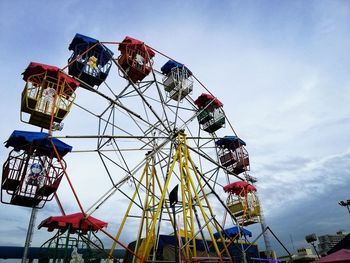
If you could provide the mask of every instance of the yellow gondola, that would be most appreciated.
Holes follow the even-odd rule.
[[[79,83],[64,73],[60,72],[59,68],[52,66],[31,62],[23,74],[23,79],[27,82],[22,93],[21,108],[21,121],[46,129],[50,129],[52,124],[52,129],[58,129],[62,121],[69,112],[75,98],[75,90],[79,85]],[[29,117],[24,116],[28,113]]]
[[[246,182],[242,181],[238,181],[230,184],[224,187],[224,191],[230,193],[226,203],[228,207],[232,213],[236,218],[238,224],[246,226],[252,224],[260,222],[260,204],[258,199],[256,195],[255,196],[256,188],[252,185],[251,185]]]

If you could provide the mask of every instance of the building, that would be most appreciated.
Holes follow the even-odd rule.
[[[309,263],[318,259],[317,255],[313,254],[312,249],[310,248],[301,248],[297,250],[297,254],[293,255],[292,256],[292,261],[295,263]],[[277,258],[283,263],[286,263],[291,262],[291,258],[288,256],[285,256]]]
[[[327,254],[329,255],[329,254],[333,253],[342,249],[346,249],[350,250],[350,234],[347,234],[349,235],[345,235],[347,236],[345,237],[336,245],[331,249],[329,250]]]
[[[343,239],[348,233],[343,232],[345,231],[339,231],[335,234],[337,235],[328,235],[318,236],[318,240],[319,242],[318,247],[319,253],[322,257],[323,256],[327,255],[327,252],[331,249]]]

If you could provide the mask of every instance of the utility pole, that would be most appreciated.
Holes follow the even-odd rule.
[[[269,258],[273,258],[273,254],[272,247],[270,242],[270,238],[268,232],[264,230],[268,227],[267,226],[265,220],[263,211],[262,206],[258,197],[258,195],[256,195],[256,199],[257,198],[260,205],[260,225],[262,230],[265,247],[266,253]],[[253,185],[258,181],[257,178],[254,177],[247,174],[248,175],[245,175],[246,180]]]
[[[37,208],[33,207],[35,208],[32,208],[31,215],[28,227],[26,238],[25,242],[24,251],[21,263],[27,263],[28,252],[32,241],[33,231],[35,223],[37,212]]]
[[[269,258],[273,258],[272,247],[270,242],[270,238],[267,232],[268,231],[264,231],[267,227],[264,216],[262,208],[260,203],[260,223],[263,234],[264,244],[265,242],[265,247],[267,255]]]

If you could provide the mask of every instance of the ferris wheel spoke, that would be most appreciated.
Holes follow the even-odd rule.
[[[170,132],[166,126],[166,125],[163,124],[162,121],[158,115],[152,107],[145,98],[142,93],[135,84],[131,81],[130,80],[130,85],[133,87],[136,92],[145,103],[150,110],[156,118],[162,125],[165,130],[169,133],[171,133]],[[117,61],[113,60],[112,60],[116,65],[119,69],[120,70],[126,75],[127,75],[123,68],[119,65]]]
[[[131,179],[134,185],[134,187],[136,190],[136,192],[135,192],[139,202],[138,205],[143,210],[145,210],[145,208],[140,195],[140,189],[142,188],[137,187],[136,181],[135,177],[132,177]],[[134,199],[130,199],[132,203],[136,204],[137,203]],[[138,185],[139,183],[141,187],[145,187],[144,186],[142,183],[143,182],[138,182]]]
[[[113,96],[114,97],[116,98],[117,96],[115,92],[113,90],[108,84],[109,83],[104,82],[104,84],[107,88],[109,91]]]
[[[152,125],[145,120],[138,114],[132,111],[120,103],[118,99],[116,100],[113,99],[102,93],[97,90],[90,88],[92,89],[87,89],[90,91],[95,93],[109,101],[110,103],[115,105],[119,107],[121,109],[132,116],[135,117],[143,122],[148,125]],[[136,91],[137,91],[137,89],[137,88],[132,85]],[[140,95],[139,91],[138,94],[139,95]]]
[[[98,207],[100,207],[101,204],[106,202],[109,198],[111,198],[118,189],[123,185],[133,176],[143,168],[147,160],[147,157],[146,157],[141,161],[128,173],[120,180],[116,183],[114,183],[112,187],[104,194],[99,198],[97,202],[92,205],[87,211],[96,210],[95,208]]]
[[[101,117],[101,115],[98,115],[88,110],[84,107],[79,105],[80,104],[75,103],[75,105],[87,112],[105,122],[106,126],[109,125],[110,125],[114,128],[116,128],[123,132],[127,134],[132,135],[131,133],[120,127],[116,125],[115,124],[114,122],[110,122],[110,120],[106,119]],[[143,130],[134,117],[136,115],[130,113],[130,110],[128,110],[126,114],[130,114],[128,115],[140,129],[143,133]],[[139,120],[140,118],[142,121],[150,126],[151,126],[151,124],[143,119],[142,120],[141,116],[137,115]],[[108,109],[107,107],[106,111]],[[123,105],[122,107],[124,107]],[[153,128],[153,125],[152,126]]]
[[[145,101],[142,101],[142,105],[143,107],[144,113],[148,122],[150,122],[150,118],[149,118],[145,103],[143,102]]]
[[[171,127],[170,122],[169,124],[169,119],[167,115],[165,107],[162,99],[158,100],[154,98],[150,97],[146,95],[145,94],[145,98],[150,99],[148,100],[153,101],[161,105],[162,107],[162,111],[163,109],[162,113],[165,118],[164,117],[164,121],[166,121],[169,128]],[[159,120],[158,123],[160,123]],[[163,119],[162,117],[161,119]]]
[[[244,179],[238,175],[235,174],[226,169],[225,167],[219,164],[214,160],[210,157],[205,154],[201,153],[203,152],[198,151],[195,149],[189,146],[188,148],[195,153],[199,155],[207,160],[213,164],[218,166],[219,167],[223,169],[228,173],[231,174],[240,180],[244,181]]]
[[[148,89],[153,88],[152,84],[154,84],[154,81],[151,81],[147,82],[143,82],[138,84],[138,90],[143,94],[145,94],[146,93]]]
[[[122,112],[124,115],[129,116],[135,125],[139,128],[142,133],[144,133],[144,130],[143,129],[135,117],[129,113],[126,113]],[[143,120],[142,124],[146,125],[147,126],[151,125],[152,124],[148,121],[142,118]],[[122,105],[122,103],[120,100],[120,104]]]
[[[207,171],[207,172],[202,174],[205,179],[206,177],[207,182],[211,182],[213,186],[212,187],[214,190],[215,188],[215,186],[218,185],[223,188],[224,187],[217,182],[217,176],[219,175],[219,171],[216,167],[216,169],[213,170],[215,171]],[[213,172],[212,175],[211,175],[208,177],[205,175],[210,173]],[[214,180],[213,177],[216,176],[216,177]],[[205,188],[206,184],[206,182],[204,185]]]
[[[138,123],[136,119],[131,115],[130,114],[130,118],[132,118],[134,122],[145,135],[149,134],[149,130],[150,131],[156,130],[163,134],[166,134],[166,132],[158,127],[157,123],[153,124],[151,124],[151,122],[144,120],[143,124],[145,124],[146,123],[148,128],[145,132]],[[160,123],[159,121],[158,124]]]
[[[154,82],[158,93],[158,95],[160,99],[160,103],[162,107],[163,113],[168,127],[171,127],[169,121],[165,107],[165,103],[163,95],[160,89],[159,85],[160,84],[156,81]],[[156,76],[155,75],[153,68],[152,66],[152,73],[155,80],[156,80]]]
[[[147,136],[148,132],[143,130],[143,128],[139,125],[137,120],[131,115],[128,116],[133,120],[133,121],[135,124],[140,130],[144,135],[145,133],[145,137]],[[157,125],[151,125],[150,122],[146,122],[148,123],[148,128],[149,126],[148,130],[157,129],[155,130],[163,131],[157,127],[155,126]],[[128,134],[132,135],[132,133],[128,132]],[[115,125],[112,126],[115,127]],[[143,142],[146,143],[148,142]],[[126,112],[125,114],[127,114]],[[144,125],[144,122],[143,123]]]
[[[113,186],[114,184],[115,186],[115,183],[111,174],[105,161],[101,152],[98,151],[98,154],[105,170]],[[123,169],[122,167],[119,168]]]
[[[123,155],[123,153],[122,155],[119,147],[115,139],[114,139],[112,140],[116,147],[115,151],[116,150],[119,154],[120,152],[120,156],[122,160],[125,167],[126,167],[126,171],[130,173],[130,170],[126,161]]]
[[[157,119],[158,121],[169,134],[171,132],[167,126],[163,123],[161,119],[152,107],[148,102],[141,92],[140,92],[134,84],[132,84],[132,85],[137,92],[141,98]]]
[[[197,111],[193,108],[182,107],[178,105],[173,105],[169,103],[165,103],[165,105],[169,108],[174,108],[176,111],[177,107],[179,110],[183,110],[196,113]]]
[[[84,107],[83,107],[76,103],[74,103],[74,105],[87,112],[95,117],[100,119],[102,121],[109,125],[113,128],[117,129],[128,135],[132,136],[132,133],[131,133],[124,129],[119,126],[117,126],[114,122],[110,122],[110,121],[106,119],[101,117],[101,116],[96,114],[91,111],[90,111]],[[131,116],[133,115],[128,115]],[[56,138],[58,138],[57,136]]]
[[[130,86],[130,84],[126,84],[128,85],[124,88],[122,90],[117,96],[114,96],[118,99],[119,99],[123,97],[125,93],[128,89]],[[134,92],[133,90],[132,92]]]

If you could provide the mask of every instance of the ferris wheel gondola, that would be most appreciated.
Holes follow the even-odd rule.
[[[56,127],[60,127],[60,124],[67,115],[72,107],[75,96],[75,90],[81,84],[63,72],[57,67],[39,63],[31,62],[27,68],[23,73],[23,80],[27,81],[22,93],[21,108],[21,121],[49,130]]]
[[[4,146],[13,148],[3,166],[1,192],[1,202],[9,204],[30,207],[42,208],[46,202],[52,200],[54,194],[57,190],[61,182],[66,164],[62,158],[73,149],[71,146],[57,139],[49,139],[47,133],[40,132],[14,131]]]
[[[100,44],[98,40],[81,34],[76,34],[69,46],[69,50],[74,51],[68,61],[68,73],[73,76],[79,79],[82,87],[89,87],[100,86],[102,82],[106,80],[110,69],[112,65],[113,52],[104,45]]]
[[[193,85],[192,72],[186,67],[184,65],[173,60],[170,60],[160,68],[162,72],[165,76],[163,79],[163,83],[165,91],[167,92],[170,98],[177,101],[178,99],[182,100],[184,98],[193,91]]]
[[[225,192],[229,193],[229,196],[227,200],[227,205],[232,213],[236,218],[238,223],[246,226],[252,224],[259,223],[261,214],[260,211],[260,205],[256,195],[255,196],[256,189],[254,186],[244,181],[239,181],[227,185],[223,188]]]
[[[47,218],[40,223],[38,229],[45,228],[50,232],[57,231],[54,236],[45,242],[40,248],[39,252],[41,261],[52,261],[54,262],[63,259],[63,262],[81,263],[86,262],[96,262],[100,261],[104,254],[104,247],[102,242],[95,233],[107,227],[107,223],[91,216],[87,218],[83,213],[76,213],[72,214],[59,216],[52,216]]]

